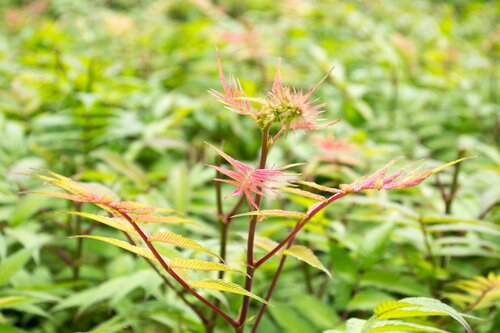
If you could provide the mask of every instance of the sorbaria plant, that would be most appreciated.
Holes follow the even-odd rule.
[[[422,166],[411,169],[412,163],[392,172],[388,171],[397,161],[392,161],[377,171],[352,183],[333,188],[309,181],[300,181],[299,174],[286,171],[298,165],[268,168],[267,161],[269,152],[278,140],[286,140],[290,132],[318,130],[335,124],[320,118],[325,106],[313,98],[313,94],[329,73],[315,86],[306,93],[283,85],[279,67],[271,89],[265,98],[255,98],[246,96],[238,79],[226,80],[218,55],[217,61],[222,91],[211,90],[211,94],[231,111],[251,118],[261,134],[260,158],[256,167],[240,162],[212,144],[207,144],[230,166],[212,165],[217,174],[217,214],[220,221],[220,251],[216,253],[188,237],[174,233],[167,228],[172,225],[195,223],[172,210],[153,207],[136,202],[118,200],[107,192],[49,171],[38,171],[32,175],[51,185],[61,188],[66,192],[46,191],[32,191],[40,194],[98,206],[108,215],[99,215],[78,211],[64,212],[86,218],[122,231],[125,236],[124,240],[92,235],[77,235],[73,237],[94,239],[112,244],[141,256],[161,275],[165,282],[199,317],[209,333],[213,331],[219,316],[238,333],[244,332],[247,324],[251,325],[251,332],[256,332],[273,293],[286,260],[290,255],[330,275],[329,271],[308,247],[293,244],[296,236],[317,214],[336,201],[353,193],[366,190],[389,190],[413,187],[447,167],[467,159],[461,158],[437,168],[424,170]],[[406,310],[411,315],[450,315],[471,330],[458,312],[454,312],[437,300],[408,299],[385,305],[382,314],[390,310],[393,315],[384,318],[404,318]],[[248,233],[246,237],[246,272],[238,271],[225,262],[230,223],[237,217],[246,217],[248,221]],[[262,198],[267,197],[272,201],[275,197],[274,192],[285,192],[306,197],[317,201],[304,212],[264,208]],[[257,223],[268,217],[283,217],[296,220],[296,224],[285,238],[278,241],[256,236]],[[276,271],[265,295],[257,296],[252,290],[255,272],[275,256],[280,258]],[[168,244],[204,252],[214,257],[215,261],[204,261],[188,258],[168,258],[161,254],[156,244]],[[198,289],[210,289],[243,295],[239,310],[228,312],[220,303],[200,294]],[[229,194],[240,198],[228,213],[224,214],[221,183],[227,183],[236,188]],[[190,271],[218,271],[218,279],[193,280]],[[245,283],[241,286],[225,279],[225,271],[243,275]],[[363,332],[384,332],[382,325],[371,320],[368,325],[363,324]],[[400,327],[418,329],[417,324],[408,324],[404,327],[399,321],[384,322],[385,327]],[[249,320],[250,304],[253,300],[261,304],[253,319]],[[254,251],[257,245],[268,252],[260,258],[256,258]]]

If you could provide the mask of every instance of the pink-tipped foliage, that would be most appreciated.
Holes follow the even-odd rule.
[[[262,196],[269,196],[262,191],[264,189],[273,191],[273,188],[267,183],[282,184],[287,182],[282,177],[292,177],[294,174],[283,172],[286,169],[296,165],[289,165],[281,168],[271,169],[255,169],[235,159],[212,145],[207,144],[213,149],[230,164],[233,166],[234,170],[228,169],[218,166],[211,165],[212,168],[231,179],[225,179],[217,178],[214,180],[231,184],[237,187],[229,194],[236,196],[244,194],[248,201],[257,211],[259,208],[254,198],[255,194]]]
[[[356,192],[369,189],[386,190],[407,188],[415,186],[419,184],[429,177],[452,165],[456,164],[472,157],[465,157],[448,163],[436,168],[427,170],[420,173],[420,170],[425,166],[423,165],[407,173],[404,177],[400,178],[404,172],[410,168],[414,163],[407,164],[397,171],[389,175],[386,175],[389,169],[397,160],[393,160],[380,169],[368,176],[362,178],[350,184],[341,184],[340,188],[347,192]]]
[[[217,51],[217,63],[219,75],[219,78],[223,88],[223,93],[215,90],[209,90],[210,93],[220,102],[224,104],[227,108],[236,113],[244,115],[248,115],[253,118],[255,117],[253,115],[255,112],[247,98],[244,92],[238,79],[232,78],[229,83],[225,78],[219,56]]]
[[[336,122],[320,123],[324,120],[318,118],[320,114],[324,112],[325,103],[317,104],[317,99],[311,99],[312,95],[316,90],[326,79],[329,75],[331,71],[326,75],[310,90],[304,94],[303,91],[292,89],[283,85],[280,65],[278,69],[272,85],[272,89],[268,96],[268,101],[267,108],[272,111],[279,122],[280,122],[285,130],[294,129],[312,130],[324,128],[333,124]]]

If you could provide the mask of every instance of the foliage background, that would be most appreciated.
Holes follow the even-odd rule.
[[[177,209],[197,219],[205,227],[191,231],[208,246],[217,250],[217,222],[214,213],[213,171],[205,167],[215,158],[202,142],[225,143],[225,150],[242,160],[255,161],[259,134],[247,120],[222,108],[206,91],[219,85],[215,62],[215,44],[219,49],[226,72],[239,76],[248,95],[266,94],[281,56],[285,82],[307,91],[334,65],[333,74],[315,94],[327,104],[325,118],[343,120],[326,132],[291,135],[273,150],[269,161],[279,164],[307,161],[303,174],[334,184],[349,182],[400,155],[409,160],[425,158],[431,163],[453,160],[460,154],[481,156],[460,166],[457,195],[447,212],[437,182],[448,190],[453,182],[453,169],[418,188],[390,193],[367,193],[338,203],[300,237],[303,244],[314,244],[314,250],[335,276],[330,281],[298,262],[288,262],[269,315],[264,318],[262,332],[317,332],[336,327],[352,316],[366,318],[380,301],[408,296],[434,296],[465,310],[470,303],[454,295],[453,282],[498,271],[499,245],[500,154],[497,147],[500,136],[498,68],[500,31],[498,1],[439,1],[250,1],[66,0],[0,0],[0,170],[4,176],[0,181],[0,330],[10,332],[155,332],[161,329],[174,332],[197,332],[202,329],[196,318],[138,258],[96,242],[68,240],[64,237],[84,230],[103,235],[110,231],[49,212],[73,207],[54,199],[18,194],[42,185],[25,175],[32,168],[47,168],[84,181],[104,183],[121,197]],[[473,310],[473,314],[487,320],[472,322],[477,332],[494,332],[500,326],[497,299]],[[259,234],[277,239],[290,222],[280,221],[260,226]],[[244,250],[240,237],[234,236],[230,245],[231,261],[240,262]],[[263,294],[276,264],[271,262],[259,276],[264,282],[256,286],[256,294]],[[431,244],[425,244],[419,221],[426,225]],[[449,320],[439,323],[452,331],[460,330]],[[309,204],[296,199],[288,205],[299,207]],[[235,223],[235,231],[244,231],[244,223]],[[238,305],[238,299],[230,297],[227,301]]]

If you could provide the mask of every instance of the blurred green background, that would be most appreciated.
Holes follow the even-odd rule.
[[[215,58],[217,46],[226,75],[238,76],[248,96],[264,96],[269,89],[281,57],[283,81],[299,89],[310,90],[333,65],[335,71],[314,95],[327,105],[324,119],[342,118],[340,123],[323,132],[291,134],[272,151],[270,161],[277,164],[307,161],[304,173],[332,183],[349,182],[396,157],[414,160],[425,158],[432,164],[467,155],[480,155],[461,166],[457,194],[452,206],[446,209],[438,189],[454,183],[452,170],[420,187],[392,194],[378,193],[353,198],[328,213],[331,221],[304,235],[304,242],[315,242],[322,259],[331,261],[335,278],[321,297],[305,297],[301,270],[291,263],[277,295],[276,304],[262,325],[262,332],[318,332],[342,324],[343,315],[366,317],[379,301],[403,296],[432,295],[464,309],[467,305],[426,287],[431,265],[421,238],[413,238],[408,219],[425,216],[434,229],[433,252],[444,264],[436,274],[439,286],[498,270],[499,249],[500,141],[499,72],[500,48],[499,1],[440,1],[332,1],[285,0],[281,1],[137,0],[0,0],[0,172],[0,332],[201,332],[200,323],[172,294],[160,288],[160,282],[139,259],[104,245],[85,241],[83,249],[78,249],[75,241],[63,238],[83,226],[46,212],[68,209],[68,204],[52,199],[18,194],[42,185],[25,175],[32,168],[46,168],[85,181],[104,183],[122,197],[180,210],[199,219],[207,228],[195,232],[217,249],[217,224],[214,213],[213,171],[205,167],[214,161],[203,142],[225,143],[225,150],[242,160],[255,161],[260,135],[249,120],[222,108],[206,90],[220,88]],[[378,233],[393,240],[393,246],[381,241],[381,253],[367,266],[351,263],[365,251],[360,237],[389,219],[397,224],[396,231]],[[474,315],[490,319],[474,324],[478,332],[494,332],[500,321],[495,301]],[[390,270],[395,278],[404,272],[409,261],[409,276],[397,288],[382,284],[380,272]],[[261,229],[264,235],[279,235],[280,224]],[[234,236],[234,260],[239,261],[243,247]],[[337,248],[317,236],[329,230]],[[321,277],[314,276],[313,287],[320,287]],[[337,257],[345,261],[336,272]],[[256,291],[265,292],[266,281]],[[274,265],[261,278],[272,273]]]

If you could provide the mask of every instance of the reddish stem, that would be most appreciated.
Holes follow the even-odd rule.
[[[254,258],[254,242],[257,220],[257,216],[250,216],[247,246],[247,275],[245,281],[245,289],[250,292],[252,288],[254,273],[256,268]],[[259,169],[264,169],[266,164],[269,147],[269,128],[262,129],[262,145],[259,165]],[[244,295],[241,308],[237,321],[239,325],[236,332],[243,332],[249,307],[250,298]],[[255,203],[257,207],[260,207],[261,195],[255,193]],[[252,206],[249,202],[249,211],[252,211]]]
[[[288,235],[285,239],[284,239],[276,246],[263,257],[254,264],[255,268],[257,268],[267,261],[275,254],[280,250],[289,242],[293,240],[298,232],[306,225],[308,221],[329,204],[351,193],[346,191],[336,193],[310,211],[305,218],[300,221]]]
[[[133,227],[151,251],[160,264],[170,276],[171,276],[189,292],[198,299],[213,310],[221,315],[231,326],[236,327],[238,326],[238,323],[222,310],[213,304],[198,293],[185,281],[172,270],[168,265],[163,258],[149,240],[147,236],[132,218],[125,212],[117,207],[110,206],[122,215]]]

